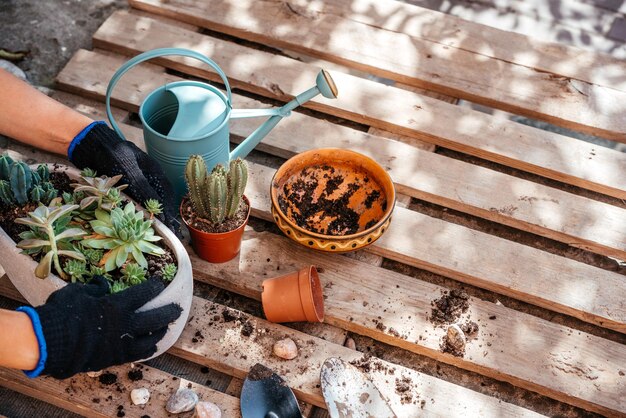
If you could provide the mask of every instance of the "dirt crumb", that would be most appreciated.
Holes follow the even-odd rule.
[[[454,323],[459,319],[462,314],[467,312],[469,308],[469,296],[465,291],[455,289],[446,294],[444,293],[442,297],[431,302],[432,307],[433,306],[430,319],[433,323],[438,325]]]
[[[117,375],[113,373],[109,372],[104,373],[98,377],[100,383],[104,385],[109,385],[113,384],[117,382]]]

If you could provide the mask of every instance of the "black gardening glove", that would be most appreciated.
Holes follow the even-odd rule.
[[[43,372],[56,378],[63,379],[80,372],[101,370],[107,367],[147,358],[156,352],[156,344],[165,334],[170,323],[178,318],[182,310],[180,306],[172,304],[140,313],[134,312],[140,307],[159,294],[164,288],[164,284],[158,279],[152,279],[115,294],[107,294],[109,287],[107,280],[101,276],[96,276],[90,284],[72,283],[51,294],[45,304],[35,308],[39,317],[47,351],[47,358]]]
[[[103,122],[97,122],[86,128],[87,133],[81,132],[72,142],[67,153],[71,162],[80,169],[88,167],[96,171],[98,175],[112,176],[123,174],[121,182],[129,185],[125,192],[138,203],[142,205],[149,199],[155,199],[161,202],[163,206],[163,214],[160,218],[170,229],[178,235],[180,234],[180,223],[177,218],[177,210],[172,187],[158,163],[137,147],[134,143],[124,140],[112,129]]]

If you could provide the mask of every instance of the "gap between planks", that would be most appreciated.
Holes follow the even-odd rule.
[[[563,182],[620,198],[626,198],[626,179],[621,175],[626,169],[626,158],[623,153],[568,137],[505,120],[501,120],[485,114],[368,80],[338,72],[332,72],[340,91],[338,100],[314,99],[303,106],[394,133],[404,135]],[[290,100],[292,96],[308,88],[320,69],[316,66],[249,48],[163,24],[147,18],[136,17],[126,12],[116,12],[102,25],[93,38],[94,45],[126,54],[134,54],[165,45],[183,45],[216,59],[227,73],[232,86],[257,94],[279,100]],[[157,62],[177,70],[212,80],[220,80],[216,74],[193,60],[164,59]]]
[[[315,147],[345,147],[370,155],[383,165],[395,181],[399,192],[487,219],[563,242],[569,245],[620,259],[626,259],[626,243],[623,238],[626,234],[625,209],[599,202],[467,163],[419,150],[404,143],[377,137],[311,117],[295,113],[280,123],[257,147],[261,150],[286,158],[310,148],[310,141],[305,140],[315,132]],[[105,87],[99,80],[108,79],[123,60],[87,51],[79,51],[57,77],[60,87],[91,97],[102,98]],[[173,76],[158,73],[158,66],[138,68],[117,86],[113,94],[114,104],[136,110],[143,96],[158,86],[179,79]],[[260,122],[256,120],[240,120],[232,125],[232,133],[239,137],[249,134]],[[253,100],[235,96],[236,101],[246,107],[264,106]]]
[[[543,120],[568,128],[618,141],[626,141],[626,121],[621,116],[626,110],[626,92],[526,67],[429,40],[411,36],[399,31],[381,29],[348,16],[333,14],[333,9],[324,5],[319,9],[310,2],[294,0],[288,5],[281,1],[256,2],[252,1],[224,1],[130,0],[130,4],[137,8],[266,45],[291,49],[397,81],[526,116]],[[531,48],[525,52],[539,59]],[[483,46],[489,49],[490,41]]]

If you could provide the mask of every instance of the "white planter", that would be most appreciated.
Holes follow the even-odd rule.
[[[157,345],[157,352],[151,358],[155,357],[165,352],[176,342],[183,330],[188,318],[193,295],[193,279],[191,263],[188,254],[179,239],[163,224],[156,219],[153,226],[157,234],[163,238],[163,242],[172,250],[177,261],[178,270],[174,278],[161,294],[140,308],[139,311],[143,311],[173,303],[179,304],[183,310],[179,318],[170,325],[167,332]],[[34,272],[37,262],[27,255],[23,254],[14,241],[0,227],[0,263],[13,284],[26,300],[33,306],[44,304],[50,294],[68,284],[52,273],[45,279],[40,279],[35,276]],[[73,167],[57,166],[57,170],[61,169],[73,180],[78,180],[80,176],[79,171]],[[49,165],[51,171],[55,168]],[[139,361],[149,360],[147,358]]]

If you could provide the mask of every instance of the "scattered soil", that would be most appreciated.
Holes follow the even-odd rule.
[[[447,293],[446,291],[442,297],[431,302],[432,307],[432,312],[430,318],[431,322],[438,325],[455,323],[459,319],[462,314],[468,311],[469,307],[469,296],[465,291],[455,289]]]
[[[254,327],[250,321],[245,321],[242,326],[241,333],[243,336],[249,337],[254,331]]]
[[[110,372],[106,372],[104,373],[98,377],[100,383],[104,385],[111,385],[116,383],[117,381],[117,375],[113,373]]]
[[[225,308],[222,312],[222,316],[225,323],[231,322],[240,319],[240,316],[238,312]]]
[[[414,387],[412,379],[406,376],[401,376],[401,378],[396,378],[395,383],[395,392],[400,396],[400,400],[401,404],[407,404],[413,402],[413,391]]]
[[[128,373],[128,378],[132,381],[138,381],[142,379],[143,379],[143,372],[137,368],[133,368],[135,369],[131,369]]]
[[[477,323],[472,321],[467,321],[467,322],[461,325],[460,327],[468,339],[474,338],[477,334],[479,330],[479,327]]]
[[[340,236],[353,234],[371,227],[380,220],[380,214],[385,212],[387,205],[386,199],[370,180],[365,173],[350,175],[347,168],[324,165],[315,165],[304,169],[279,188],[283,192],[278,194],[278,204],[282,212],[292,219],[300,227],[315,233],[334,236]],[[378,217],[370,220],[372,212],[378,213]],[[367,218],[363,217],[366,212],[370,212]]]
[[[238,228],[245,223],[249,213],[249,205],[243,198],[237,211],[233,217],[219,224],[216,224],[206,219],[196,215],[189,200],[185,198],[182,203],[182,216],[187,225],[204,232],[211,233],[223,233],[232,231]]]
[[[247,377],[248,379],[252,381],[256,381],[269,378],[273,375],[274,372],[270,369],[262,365],[259,364],[254,367],[251,370]]]

